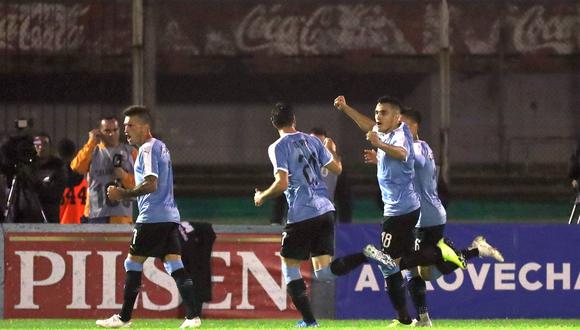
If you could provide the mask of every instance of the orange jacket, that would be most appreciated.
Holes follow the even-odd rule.
[[[89,172],[93,152],[96,147],[105,148],[105,146],[103,142],[97,144],[94,140],[90,139],[78,152],[74,159],[71,162],[70,167],[76,172],[85,175]],[[121,181],[123,186],[130,189],[135,187],[134,173],[124,173]],[[131,217],[110,217],[110,223],[131,224],[133,221]],[[86,203],[84,212],[84,216],[88,216],[90,207],[87,193]],[[135,148],[132,152],[132,157],[135,162],[138,152]]]
[[[60,208],[60,224],[81,224],[81,218],[84,214],[85,210],[85,206],[88,202],[88,184],[85,178],[83,179],[80,184],[71,188],[66,186],[62,197]]]

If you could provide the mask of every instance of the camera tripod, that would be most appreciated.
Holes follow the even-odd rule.
[[[18,191],[17,189],[20,182],[17,179],[19,174],[15,174],[12,179],[12,184],[8,196],[6,206],[4,213],[4,217],[6,222],[13,222],[16,218],[16,214],[10,214],[15,212],[13,209],[14,202]],[[48,223],[46,216],[39,199],[38,195],[35,192],[32,197],[32,202],[36,204],[40,211],[42,217],[43,223]]]

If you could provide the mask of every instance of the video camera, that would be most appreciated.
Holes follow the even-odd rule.
[[[20,136],[10,136],[4,141],[0,147],[0,171],[7,177],[11,177],[18,173],[22,168],[31,166],[36,164],[38,157],[33,142],[33,138],[28,135],[22,135]]]
[[[17,129],[18,133],[14,135],[10,135],[4,138],[0,142],[0,172],[9,178],[13,176],[22,168],[36,163],[37,155],[33,142],[33,138],[31,135],[27,134],[33,126],[33,119],[16,119],[13,126]]]

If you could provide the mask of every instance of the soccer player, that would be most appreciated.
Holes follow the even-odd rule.
[[[296,327],[319,327],[311,308],[305,284],[300,271],[300,262],[311,259],[316,278],[325,281],[347,273],[368,260],[362,252],[331,261],[334,253],[334,207],[329,198],[321,172],[323,167],[338,175],[342,170],[342,165],[328,139],[324,143],[318,138],[296,130],[296,121],[292,108],[284,103],[277,103],[272,110],[271,121],[281,137],[268,147],[268,155],[273,165],[275,181],[265,190],[255,189],[254,204],[259,207],[268,199],[272,199],[284,193],[289,206],[286,226],[282,234],[282,246],[281,250],[282,270],[288,294],[304,319],[297,323]]]
[[[174,279],[186,308],[186,318],[180,328],[197,328],[201,326],[200,309],[193,291],[193,284],[190,276],[183,266],[180,254],[179,231],[180,215],[173,196],[173,175],[170,155],[169,151],[163,142],[153,137],[151,131],[152,118],[146,107],[135,105],[124,110],[125,120],[124,119],[125,133],[129,143],[139,147],[138,155],[134,168],[136,186],[131,189],[114,186],[109,187],[107,193],[109,198],[114,201],[126,200],[137,197],[139,213],[133,233],[128,256],[124,263],[126,271],[124,291],[124,300],[120,314],[114,315],[108,319],[96,321],[96,325],[107,328],[116,328],[127,327],[131,325],[131,316],[141,283],[143,264],[148,257],[162,258],[166,270]]]
[[[432,150],[426,142],[419,139],[418,133],[421,117],[419,112],[409,109],[403,109],[401,119],[409,128],[413,136],[414,141],[413,145],[415,158],[414,166],[415,170],[414,185],[421,198],[421,213],[415,229],[415,252],[395,261],[401,269],[409,269],[409,278],[407,286],[418,314],[416,326],[428,327],[432,325],[428,312],[426,301],[426,286],[424,276],[429,280],[433,279],[436,274],[441,275],[438,266],[449,272],[457,268],[457,265],[442,260],[440,251],[437,247],[437,243],[441,241],[446,223],[446,212],[439,198],[437,190],[437,176],[435,163]],[[472,247],[459,254],[465,260],[477,256],[484,256],[493,257],[502,262],[501,254],[487,243],[483,237],[479,236],[473,241]],[[377,163],[375,150],[365,150],[365,162],[375,164]],[[416,265],[424,265],[417,269]]]
[[[334,101],[335,108],[344,113],[356,123],[362,131],[366,133],[366,138],[377,150],[377,176],[384,206],[381,240],[383,251],[394,258],[402,257],[411,253],[414,243],[413,230],[418,220],[420,213],[420,198],[413,186],[414,170],[414,158],[413,139],[410,131],[406,124],[400,122],[401,114],[401,104],[396,98],[385,96],[378,98],[375,110],[374,120],[362,114],[347,104],[344,96],[338,96]],[[400,271],[394,271],[390,263],[380,262],[384,259],[377,258],[377,250],[370,244],[365,250],[365,255],[369,258],[379,261],[379,265],[384,276],[388,295],[393,306],[397,312],[397,317],[390,326],[409,325],[413,322],[406,305],[405,281]],[[443,253],[442,258],[459,262],[457,255],[442,241],[440,247]]]

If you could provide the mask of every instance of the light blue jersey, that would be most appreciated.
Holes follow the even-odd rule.
[[[413,182],[414,174],[414,159],[413,140],[411,132],[406,124],[401,123],[399,127],[388,133],[379,133],[379,138],[383,143],[404,148],[407,152],[407,157],[403,161],[392,158],[379,148],[377,151],[377,177],[382,196],[382,200],[384,204],[384,216],[397,216],[409,213],[416,210],[420,207],[420,199],[414,188]],[[379,129],[375,126],[372,131],[376,131]]]
[[[432,150],[426,142],[420,140],[414,143],[415,163],[415,176],[414,180],[415,188],[420,195],[421,203],[421,213],[416,227],[428,227],[446,224],[446,212],[438,196],[437,189],[437,172]]]
[[[180,215],[175,202],[173,194],[173,180],[172,165],[169,151],[163,142],[152,137],[140,147],[134,168],[136,186],[141,184],[146,176],[154,175],[157,179],[157,189],[155,192],[143,195],[137,197],[139,213],[136,223],[148,223],[171,222],[180,223]]]
[[[268,152],[275,174],[279,171],[288,172],[289,182],[288,189],[284,192],[288,203],[288,210],[287,223],[291,224],[319,216],[335,209],[329,198],[325,183],[321,173],[321,168],[333,160],[332,156],[319,139],[301,132],[283,135],[268,148]]]

